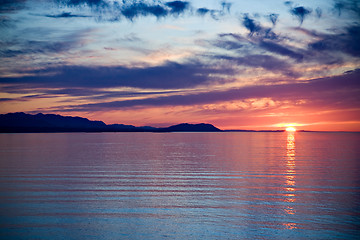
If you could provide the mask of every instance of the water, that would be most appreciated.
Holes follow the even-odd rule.
[[[40,134],[0,134],[0,239],[181,239],[355,239],[359,237],[360,217],[360,134],[356,133],[283,133],[72,133]]]

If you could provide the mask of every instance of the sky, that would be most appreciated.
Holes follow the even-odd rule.
[[[275,0],[239,1],[198,0],[182,1],[170,1],[150,0],[143,1],[113,0],[0,0],[0,114],[15,112],[60,114],[66,116],[79,116],[94,120],[101,120],[108,124],[119,123],[140,126],[167,126],[180,123],[210,123],[222,129],[272,130],[294,125],[297,129],[331,131],[360,131],[360,0],[279,1]]]

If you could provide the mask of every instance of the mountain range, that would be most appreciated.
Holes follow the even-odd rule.
[[[201,123],[199,124],[194,124],[184,123],[164,128],[159,128],[148,126],[137,127],[132,125],[116,124],[108,125],[101,121],[92,121],[85,118],[79,117],[64,116],[53,114],[45,114],[39,113],[34,115],[21,112],[16,113],[0,114],[0,132],[5,133],[34,132],[218,132],[223,131],[210,124]]]

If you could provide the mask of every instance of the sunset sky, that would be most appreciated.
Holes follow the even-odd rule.
[[[0,114],[12,112],[47,113],[84,117],[94,120],[101,120],[108,124],[119,123],[136,125],[167,126],[183,122],[196,123],[203,122],[213,124],[222,129],[282,129],[291,124],[298,129],[315,130],[360,131],[360,0],[278,1],[274,0],[242,1],[195,0],[181,1],[75,0],[0,0]]]

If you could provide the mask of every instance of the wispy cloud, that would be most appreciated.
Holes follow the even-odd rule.
[[[225,81],[223,78],[214,76],[217,74],[232,74],[233,70],[229,68],[223,68],[219,69],[212,66],[207,66],[197,62],[185,64],[181,64],[173,62],[168,62],[161,66],[137,68],[130,68],[118,66],[116,67],[95,67],[67,66],[56,68],[51,68],[33,71],[27,73],[34,75],[17,78],[0,78],[0,83],[19,84],[31,84],[35,87],[81,87],[88,88],[97,87],[101,88],[114,87],[134,87],[147,88],[166,89],[187,88],[217,82]]]
[[[70,12],[64,12],[60,14],[50,15],[45,15],[46,17],[55,18],[74,18],[83,17],[81,18],[85,17],[89,17],[90,16],[83,15],[73,14]]]
[[[288,76],[293,77],[297,77],[298,75],[294,72],[291,69],[291,65],[286,62],[275,57],[270,55],[247,55],[243,57],[236,57],[228,56],[222,55],[224,56],[218,55],[220,56],[215,56],[219,59],[227,60],[228,61],[236,65],[242,65],[252,67],[260,67],[266,70],[268,70],[274,72],[280,72]]]
[[[102,111],[105,109],[118,109],[139,106],[185,106],[206,104],[256,98],[271,98],[275,100],[279,100],[296,101],[301,100],[306,103],[319,107],[331,105],[334,107],[349,107],[353,108],[354,104],[360,104],[360,85],[358,79],[360,76],[360,70],[355,71],[338,76],[326,78],[316,79],[306,82],[283,84],[272,85],[252,86],[221,91],[214,91],[202,93],[175,95],[171,96],[150,98],[133,100],[117,101],[67,106],[58,108],[58,110],[75,111]]]
[[[335,0],[333,6],[333,10],[339,15],[337,16],[341,16],[344,11],[345,13],[345,11],[355,15],[355,16],[360,17],[360,4],[358,0]]]
[[[172,17],[177,17],[186,13],[191,16],[194,11],[198,14],[196,15],[204,16],[208,14],[214,19],[217,20],[221,17],[229,13],[232,4],[223,0],[220,4],[220,9],[209,9],[205,7],[194,9],[189,1],[143,1],[129,0],[119,1],[97,0],[54,0],[61,6],[80,8],[78,7],[90,7],[97,18],[98,19],[114,21],[119,21],[123,18],[133,21],[138,18],[142,17],[153,16],[157,18]]]

